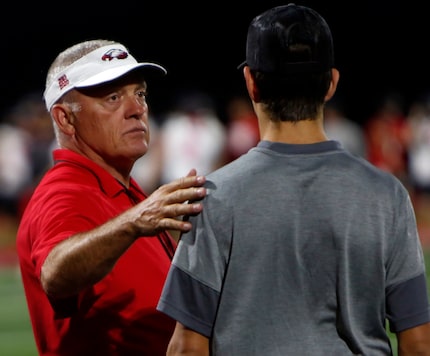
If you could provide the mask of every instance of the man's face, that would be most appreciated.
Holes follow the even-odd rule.
[[[86,154],[96,160],[100,159],[109,165],[118,168],[136,160],[147,152],[150,138],[148,118],[148,106],[146,100],[146,83],[139,77],[131,75],[99,86],[76,90],[74,98],[78,108],[74,109],[76,137],[78,146],[85,149]]]

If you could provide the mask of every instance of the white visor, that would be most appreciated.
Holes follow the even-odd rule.
[[[134,69],[144,67],[151,67],[155,69],[160,70],[163,74],[167,73],[166,69],[160,65],[154,63],[146,62],[138,63],[134,57],[129,54],[127,49],[122,44],[114,44],[101,47],[89,53],[76,61],[57,75],[57,79],[53,81],[51,85],[45,89],[44,96],[46,106],[49,112],[53,104],[67,92],[75,88],[89,87],[116,79]]]

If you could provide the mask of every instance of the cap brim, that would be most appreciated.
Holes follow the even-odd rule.
[[[142,68],[146,68],[158,72],[163,75],[167,74],[167,70],[160,65],[153,63],[146,62],[142,63],[130,64],[118,67],[112,68],[97,74],[91,77],[86,78],[79,82],[74,85],[77,88],[81,88],[86,87],[93,86],[114,80],[136,69]]]
[[[239,70],[243,69],[243,67],[247,65],[247,62],[245,61],[243,62],[237,66],[238,71]]]

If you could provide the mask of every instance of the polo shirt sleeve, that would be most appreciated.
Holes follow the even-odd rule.
[[[396,333],[425,323],[430,322],[430,309],[426,283],[426,276],[424,273],[408,281],[391,286],[387,290],[387,318],[390,323],[390,331]]]
[[[182,235],[173,259],[158,306],[158,310],[162,311],[191,329],[208,337],[211,335],[216,315],[229,252],[229,242],[220,238],[227,235],[219,232],[220,224],[216,224],[211,214],[218,210],[212,206],[207,208],[210,199],[206,199],[203,211],[196,216],[189,217],[193,227],[191,231]],[[225,220],[224,228],[229,222]]]
[[[429,302],[426,281],[425,264],[424,257],[417,229],[413,206],[409,197],[403,189],[404,193],[399,200],[399,213],[396,220],[393,224],[393,231],[395,232],[392,236],[391,251],[387,266],[386,311],[387,318],[390,323],[390,330],[393,332],[399,332],[430,321]]]
[[[163,292],[158,304],[157,309],[191,329],[207,337],[211,335],[219,298],[219,293],[213,289],[194,279],[188,274],[172,264]]]

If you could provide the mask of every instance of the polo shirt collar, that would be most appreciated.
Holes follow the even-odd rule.
[[[101,188],[108,196],[113,197],[117,195],[122,191],[126,190],[128,189],[107,171],[102,167],[93,161],[82,155],[68,149],[55,149],[53,153],[54,162],[66,162],[77,165],[91,172],[98,180]],[[138,187],[135,181],[131,178],[130,186],[130,190],[136,191],[140,192],[141,191]]]

